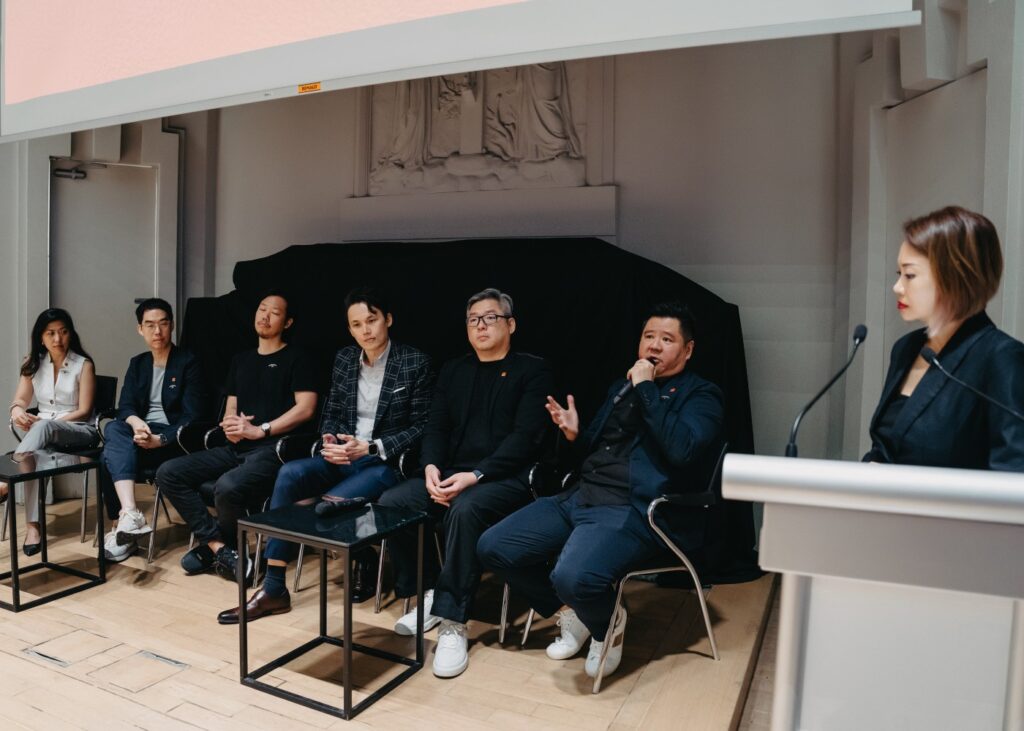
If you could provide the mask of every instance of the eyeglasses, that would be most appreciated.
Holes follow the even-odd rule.
[[[499,319],[511,319],[512,315],[501,315],[491,313],[479,316],[476,315],[467,317],[466,320],[467,327],[473,328],[478,327],[481,321],[488,327],[495,325]]]

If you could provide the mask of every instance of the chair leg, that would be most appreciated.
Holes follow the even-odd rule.
[[[7,537],[9,514],[14,498],[14,487],[9,485],[7,490],[9,490],[8,497],[4,504],[4,508],[3,523],[0,527],[0,542],[6,541]]]
[[[195,532],[191,532],[188,547],[188,551],[192,550],[195,546],[196,540]]]
[[[443,565],[444,561],[444,556],[441,544],[440,537],[436,531],[434,533],[434,539],[438,560],[439,565]]]
[[[411,609],[411,597],[405,597],[403,604],[403,615],[409,613]]]
[[[167,520],[168,524],[173,524],[166,502],[164,498],[158,488],[157,495],[158,501],[163,508],[165,516]]]
[[[305,544],[300,544],[293,582],[293,592],[298,593],[303,564],[305,548]]]
[[[525,647],[535,616],[535,611],[531,608],[528,612],[523,631],[521,641],[521,647]]]
[[[713,656],[716,661],[720,659],[714,635],[706,600],[700,579],[692,563],[684,553],[678,552],[677,554],[686,566],[693,580],[697,596],[701,609]]]
[[[379,614],[381,610],[382,599],[383,567],[386,551],[387,539],[381,539],[380,554],[378,562],[378,567],[376,587],[374,613]]]
[[[252,586],[255,587],[258,585],[258,581],[260,574],[260,568],[262,556],[263,544],[263,538],[262,534],[257,534],[256,540],[253,569],[253,581]]]
[[[88,504],[89,482],[90,471],[88,469],[84,474],[82,500],[80,536],[80,543],[85,542],[86,518],[88,511]]]
[[[153,563],[155,550],[155,540],[157,531],[159,516],[159,509],[162,499],[161,491],[159,486],[155,485],[154,503],[151,521],[151,531],[148,545],[146,562],[149,564]]]
[[[505,582],[503,588],[502,602],[498,632],[498,640],[500,645],[504,645],[506,630],[508,621],[508,617],[510,593],[510,586],[508,582]]]
[[[614,630],[618,616],[621,610],[623,589],[626,581],[622,579],[619,583],[617,591],[616,599],[603,644],[597,672],[593,683],[592,693],[596,695],[600,691],[603,678],[603,674],[608,653],[614,641]]]

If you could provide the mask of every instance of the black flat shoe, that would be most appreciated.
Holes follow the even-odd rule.
[[[33,556],[37,554],[41,551],[41,544],[37,542],[32,544],[24,543],[22,548],[24,555],[29,557]]]

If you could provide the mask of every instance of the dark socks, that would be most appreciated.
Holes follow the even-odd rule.
[[[262,586],[264,592],[271,596],[277,597],[285,595],[288,593],[285,582],[286,566],[268,565]]]

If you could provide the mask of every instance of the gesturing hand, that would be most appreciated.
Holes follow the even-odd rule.
[[[579,417],[575,406],[574,397],[570,394],[567,398],[568,408],[563,408],[552,396],[548,395],[545,407],[551,417],[553,422],[562,432],[568,441],[574,441],[578,435],[579,429]]]

